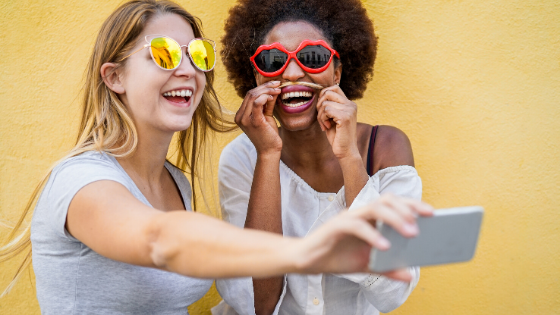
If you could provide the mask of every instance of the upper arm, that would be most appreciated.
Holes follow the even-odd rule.
[[[238,147],[232,147],[233,142],[223,150],[220,158],[218,176],[219,193],[223,219],[228,222],[242,228],[244,227],[253,179],[254,166],[252,164],[251,159],[248,153],[242,150]]]
[[[404,165],[414,166],[414,159],[411,144],[405,133],[396,127],[382,125],[378,128],[376,140],[375,141],[373,158],[374,166],[374,173],[380,170],[388,167]]]
[[[144,204],[132,195],[128,189],[118,182],[109,180],[99,180],[86,185],[76,193],[69,205],[66,221],[66,228],[71,235],[99,254],[111,259],[137,265],[154,267],[150,254],[150,245],[151,237],[150,224],[161,212]]]

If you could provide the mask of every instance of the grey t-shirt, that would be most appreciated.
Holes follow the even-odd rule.
[[[31,227],[32,256],[33,266],[36,277],[37,297],[43,314],[188,314],[187,306],[201,298],[211,286],[213,280],[191,278],[165,271],[118,262],[101,256],[70,235],[65,228],[66,215],[71,201],[79,190],[90,183],[100,180],[111,180],[122,184],[139,200],[145,204],[151,206],[147,200],[114,157],[98,152],[88,152],[64,161],[55,167],[41,195],[34,212]],[[166,162],[166,167],[178,186],[185,205],[190,212],[191,189],[190,185],[183,173],[172,165]]]

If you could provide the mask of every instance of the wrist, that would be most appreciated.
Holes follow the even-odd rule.
[[[304,273],[308,269],[305,263],[305,256],[308,255],[308,251],[305,250],[305,242],[304,238],[295,238],[283,237],[286,242],[285,246],[282,250],[281,256],[286,259],[287,267],[289,271],[285,273]]]
[[[280,160],[281,154],[281,148],[279,149],[278,149],[257,150],[257,160],[265,162],[278,161]]]
[[[336,156],[342,168],[343,167],[344,169],[344,165],[350,165],[355,166],[359,161],[359,165],[362,165],[363,163],[362,157],[357,148],[355,150],[351,150],[343,155]]]

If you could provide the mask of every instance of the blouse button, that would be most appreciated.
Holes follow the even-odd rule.
[[[313,304],[315,305],[319,305],[319,300],[316,298],[313,299]]]
[[[330,195],[329,197],[328,195],[328,199],[331,203],[334,199],[334,196]]]

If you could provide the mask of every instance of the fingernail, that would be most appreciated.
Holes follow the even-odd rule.
[[[403,230],[407,233],[413,235],[417,235],[419,232],[418,226],[416,224],[406,223],[403,226]]]
[[[390,243],[387,239],[383,237],[379,237],[376,241],[376,247],[380,249],[388,249],[390,247]]]
[[[270,81],[271,86],[272,85],[278,84],[281,82],[279,81]]]

